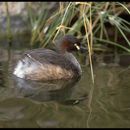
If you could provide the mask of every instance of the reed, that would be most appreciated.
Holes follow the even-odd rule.
[[[130,25],[129,21],[126,20],[119,16],[123,13],[126,14],[130,14],[129,7],[130,9],[130,3],[126,2],[121,2],[123,3],[117,2],[59,2],[59,8],[58,8],[53,12],[49,16],[49,10],[45,10],[44,7],[42,13],[40,14],[34,18],[30,8],[29,7],[30,20],[32,27],[32,32],[31,45],[33,45],[39,43],[39,47],[44,47],[53,45],[50,43],[55,43],[55,40],[59,37],[68,34],[74,35],[81,39],[82,39],[82,44],[87,45],[87,47],[89,54],[89,58],[90,64],[93,83],[94,83],[94,79],[92,63],[92,58],[91,58],[94,52],[99,51],[105,52],[109,52],[109,46],[113,46],[113,54],[115,50],[115,49],[120,50],[123,52],[130,52],[129,45],[130,47],[130,41],[128,37],[128,35],[130,32]],[[121,37],[124,39],[125,45],[119,42],[118,38]],[[106,46],[106,47],[104,51],[104,46]],[[112,35],[111,32],[111,28],[112,30]]]
[[[7,36],[9,44],[10,45],[11,45],[13,38],[12,32],[11,29],[11,23],[9,11],[8,4],[8,2],[5,2],[5,6],[7,17]]]
[[[39,43],[40,47],[44,47],[48,46],[51,41],[55,42],[55,38],[56,39],[61,36],[67,34],[71,34],[77,36],[77,37],[82,39],[84,45],[85,44],[90,45],[90,51],[93,55],[93,52],[97,50],[101,50],[100,48],[96,49],[100,43],[100,47],[105,46],[103,45],[107,46],[110,44],[118,48],[118,47],[124,51],[128,51],[129,53],[129,48],[119,43],[118,38],[121,37],[124,39],[128,46],[130,45],[130,40],[129,42],[128,34],[130,31],[130,25],[129,21],[126,20],[119,16],[123,13],[128,14],[130,14],[129,7],[130,9],[130,3],[126,2],[121,2],[123,3],[117,2],[59,2],[59,8],[58,8],[53,12],[52,12],[50,16],[49,10],[43,8],[42,14],[41,12],[38,16],[34,16],[29,6],[29,14],[30,20],[32,27],[32,33],[31,44],[33,45]],[[113,38],[110,34],[109,25],[113,32]]]

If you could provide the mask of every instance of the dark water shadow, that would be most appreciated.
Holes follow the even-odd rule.
[[[6,82],[4,78],[5,74],[4,76],[4,71],[2,67],[2,63],[0,61],[0,87],[5,87],[6,86]]]

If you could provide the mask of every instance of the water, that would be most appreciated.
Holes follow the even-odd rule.
[[[104,66],[94,65],[94,70],[95,84],[93,85],[91,77],[90,67],[82,65],[83,74],[80,79],[64,81],[42,82],[26,81],[18,78],[11,74],[15,63],[20,56],[27,48],[27,47],[23,45],[16,48],[8,49],[8,47],[4,45],[0,47],[0,53],[1,57],[0,62],[0,128],[10,128],[8,127],[17,128],[31,128],[29,127],[38,128],[52,127],[57,128],[113,128],[126,128],[130,127],[130,73],[130,69],[119,66]]]

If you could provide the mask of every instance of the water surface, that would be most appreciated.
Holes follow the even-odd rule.
[[[94,65],[94,72],[95,84],[93,85],[91,77],[90,67],[88,66],[82,65],[83,74],[81,78],[76,80],[60,81],[62,80],[47,82],[42,82],[26,81],[16,77],[12,73],[12,71],[15,63],[19,58],[24,51],[28,49],[25,41],[23,41],[25,45],[14,46],[13,48],[8,48],[8,46],[5,46],[6,43],[0,47],[0,53],[1,57],[0,62],[0,128],[10,128],[8,127],[17,128],[23,128],[27,127],[40,128],[50,127],[59,128],[67,128],[65,127],[74,128],[113,128],[126,128],[130,127],[130,69],[119,66],[104,66]]]

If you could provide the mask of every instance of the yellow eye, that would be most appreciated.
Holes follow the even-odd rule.
[[[78,49],[76,50],[80,50],[80,47],[76,44],[73,45]]]

